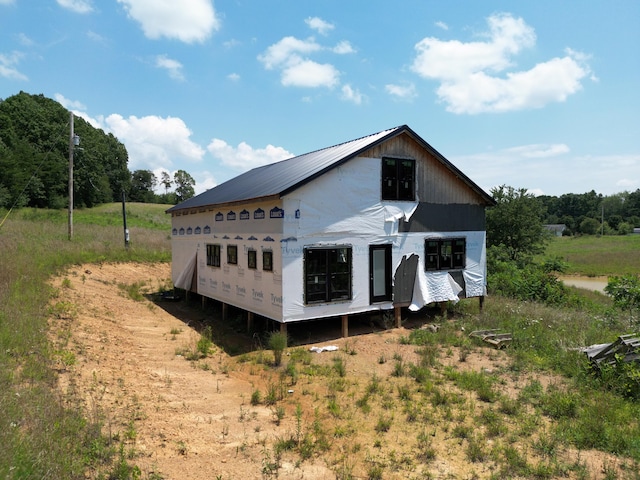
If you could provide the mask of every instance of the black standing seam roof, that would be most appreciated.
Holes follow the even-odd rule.
[[[494,199],[474,183],[444,157],[408,127],[403,125],[350,141],[253,169],[168,209],[166,213],[187,209],[217,205],[239,203],[274,196],[282,197],[354,157],[378,144],[403,133],[407,133],[431,153],[450,170],[491,205],[495,204]]]

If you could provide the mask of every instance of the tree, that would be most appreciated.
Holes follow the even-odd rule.
[[[194,196],[195,192],[194,187],[196,182],[191,176],[190,174],[183,170],[177,170],[174,175],[174,183],[176,186],[175,192],[176,194],[178,203],[186,200]]]
[[[604,290],[609,295],[613,298],[615,305],[623,309],[628,309],[630,313],[630,318],[633,322],[633,312],[640,308],[640,275],[629,274],[629,275],[610,277],[607,285]]]
[[[152,171],[148,170],[137,170],[132,173],[131,179],[130,201],[136,202],[153,203],[155,195],[154,190],[157,183],[157,179]]]
[[[0,181],[0,185],[10,197],[3,202],[12,205],[51,208],[62,208],[68,204],[69,111],[57,102],[42,95],[33,95],[21,92],[0,102]],[[124,145],[114,136],[92,126],[80,117],[74,117],[74,131],[81,139],[81,146],[74,151],[74,205],[80,207],[119,200],[122,191],[127,189],[131,174],[127,168],[128,156]]]
[[[497,205],[487,211],[486,229],[487,233],[487,246],[499,249],[508,260],[523,264],[530,260],[532,256],[542,252],[549,237],[548,232],[543,228],[542,219],[545,213],[545,209],[542,203],[537,201],[535,197],[524,188],[516,189],[510,186],[503,185],[490,190]]]
[[[601,228],[601,224],[596,219],[587,217],[580,224],[580,232],[584,234],[590,235],[594,235],[599,232]]]
[[[163,170],[161,174],[161,179],[160,183],[164,186],[165,190],[165,195],[168,194],[168,190],[172,185],[173,183],[171,179],[170,175],[168,171]]]

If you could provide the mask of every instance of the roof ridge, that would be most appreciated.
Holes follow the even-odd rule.
[[[329,146],[315,150],[311,151],[282,160],[283,161],[289,160],[303,156],[331,149],[352,143],[354,143],[370,137],[373,137],[381,134],[387,132],[389,133],[393,131],[407,126],[405,125],[402,125],[394,127],[388,129],[382,130],[378,132],[366,135]]]

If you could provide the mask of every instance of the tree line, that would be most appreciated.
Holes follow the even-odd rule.
[[[65,208],[68,204],[69,112],[56,101],[42,96],[21,92],[0,102],[0,208],[20,207]],[[128,154],[124,145],[114,136],[92,126],[81,118],[75,118],[74,129],[81,139],[81,146],[74,150],[74,204],[78,207],[90,207],[104,203],[121,201],[123,191],[128,201],[151,203],[176,204],[193,196],[195,181],[185,170],[179,170],[172,175],[165,171],[158,179],[151,170],[136,170],[132,172],[128,169]],[[511,209],[510,218],[522,217],[525,212],[536,217],[536,224],[565,224],[564,235],[585,234],[627,234],[640,225],[640,190],[605,196],[592,191],[580,194],[569,193],[559,196],[533,196],[524,189],[502,186],[491,191],[500,206],[506,198],[521,206],[526,203],[525,210]]]
[[[607,196],[592,191],[581,194],[568,193],[558,197],[552,196],[539,196],[534,198],[540,205],[540,213],[544,224],[563,224],[567,227],[563,235],[586,234],[624,235],[632,232],[634,227],[640,227],[640,188],[632,192],[626,191]]]
[[[60,209],[68,206],[70,112],[57,102],[42,95],[36,95],[20,93],[0,101],[0,195],[0,208],[29,207]],[[131,172],[128,168],[128,154],[124,145],[114,135],[95,128],[81,118],[75,117],[74,122],[74,131],[81,139],[80,145],[73,150],[74,169],[73,173],[74,203],[75,207],[92,207],[100,204],[121,201],[123,192],[128,201],[175,204],[192,197],[195,193],[195,181],[185,170],[179,170],[171,177],[167,171],[163,173],[161,183],[164,187],[164,193],[156,194],[154,190],[159,183],[152,171],[138,170]]]

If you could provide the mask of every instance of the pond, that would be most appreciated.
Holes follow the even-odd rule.
[[[604,289],[608,283],[608,277],[604,276],[597,277],[579,276],[559,276],[559,280],[563,281],[565,285],[594,291],[598,291],[604,294]]]

